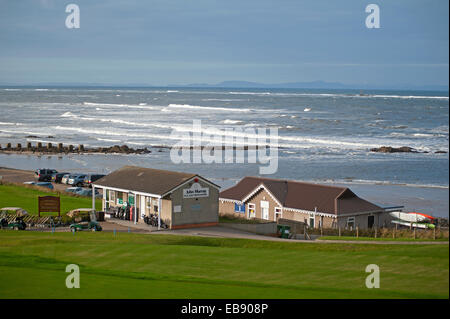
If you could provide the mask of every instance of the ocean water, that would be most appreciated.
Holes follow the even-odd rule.
[[[339,183],[405,185],[448,189],[449,109],[448,93],[412,91],[372,91],[332,90],[199,88],[0,88],[0,144],[33,142],[79,144],[87,146],[106,146],[126,144],[132,147],[171,146],[178,141],[170,133],[192,133],[193,120],[201,120],[203,133],[210,134],[226,128],[233,129],[236,136],[246,136],[245,130],[251,128],[277,128],[279,137],[278,170],[271,177],[323,182]],[[112,156],[98,155],[55,157],[16,156],[0,154],[0,166],[15,166],[32,169],[42,166],[64,169],[108,172],[126,164],[130,164],[184,171],[196,172],[218,181],[220,185],[229,186],[245,175],[258,175],[261,164],[175,164],[171,162],[168,149],[153,148],[151,154],[145,155]],[[426,153],[405,153],[385,154],[370,152],[369,148],[382,146],[409,146]],[[436,151],[448,152],[437,155]]]

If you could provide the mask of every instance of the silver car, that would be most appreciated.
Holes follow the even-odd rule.
[[[61,184],[68,184],[69,179],[71,175],[70,174],[66,174],[62,177],[61,182]]]
[[[69,178],[68,183],[69,185],[78,186],[82,186],[86,177],[86,175],[71,175]]]

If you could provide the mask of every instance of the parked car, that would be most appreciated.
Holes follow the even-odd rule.
[[[86,177],[86,175],[82,175],[74,174],[69,177],[68,183],[69,185],[78,186],[82,186]]]
[[[92,183],[105,176],[104,174],[89,174],[91,175],[87,175],[84,181],[84,185],[90,187],[92,187]]]
[[[65,189],[66,192],[70,192],[75,194],[83,189],[82,187],[67,187],[69,188]]]
[[[54,173],[53,175],[52,173],[51,181],[55,183],[62,183],[62,177],[69,173]]]
[[[57,173],[57,171],[53,169],[39,169],[35,171],[36,178],[40,181],[46,182],[51,181],[52,175],[56,173]]]
[[[71,175],[72,174],[66,173],[61,179],[61,184],[68,184],[68,181]]]
[[[92,195],[92,189],[86,188],[84,188],[79,191],[78,191],[75,193],[81,196],[86,196],[91,197]],[[101,195],[96,189],[95,192],[95,197],[100,199]]]
[[[45,187],[53,190],[54,188],[51,182],[37,182],[32,181],[28,182],[24,182],[23,184],[33,185],[43,187]]]

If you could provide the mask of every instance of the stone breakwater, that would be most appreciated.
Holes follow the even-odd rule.
[[[369,149],[371,152],[390,153],[430,153],[427,151],[421,151],[423,152],[418,151],[413,148],[405,146],[397,148],[388,146],[381,146],[383,147]],[[438,154],[441,153],[448,153],[445,151],[438,150],[438,151],[433,152]]]
[[[85,147],[83,144],[75,145],[70,144],[65,146],[63,143],[52,144],[54,143],[46,143],[45,145],[39,142],[34,145],[30,142],[27,142],[25,146],[20,143],[13,146],[10,142],[5,145],[0,145],[0,152],[6,153],[43,154],[76,154],[99,153],[109,154],[113,153],[126,154],[147,154],[152,152],[146,148],[131,148],[126,145],[116,145],[108,147]]]

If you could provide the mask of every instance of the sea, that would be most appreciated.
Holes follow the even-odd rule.
[[[228,130],[228,135],[244,138],[261,129],[276,129],[278,135],[277,170],[269,177],[348,186],[359,195],[383,205],[405,205],[408,209],[421,210],[448,217],[449,155],[449,92],[358,90],[219,88],[174,88],[64,87],[0,87],[0,144],[4,147],[6,143],[47,143],[82,144],[86,147],[125,145],[135,148],[149,148],[151,153],[142,155],[94,154],[86,155],[44,156],[9,154],[0,154],[0,166],[26,169],[55,168],[61,171],[108,173],[125,165],[133,165],[197,173],[225,188],[233,185],[243,177],[260,175],[261,163],[175,163],[170,157],[170,148],[180,141],[177,134],[188,134],[193,142],[199,138],[198,130],[193,126],[194,121],[201,121],[201,144],[211,143],[213,135]],[[413,147],[418,153],[376,153],[369,150],[380,146]]]

